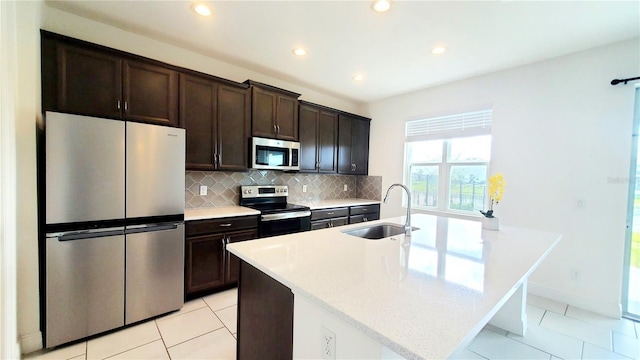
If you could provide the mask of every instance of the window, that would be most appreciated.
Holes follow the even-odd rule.
[[[405,178],[411,191],[413,207],[436,210],[474,212],[485,209],[488,201],[486,182],[491,150],[491,133],[492,109],[406,122],[406,155]]]

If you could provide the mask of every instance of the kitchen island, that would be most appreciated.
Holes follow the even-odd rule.
[[[381,220],[367,223],[230,244],[227,249],[243,260],[239,293],[239,357],[243,352],[242,330],[243,310],[243,293],[250,294],[250,290],[243,291],[243,275],[255,272],[262,274],[283,289],[290,289],[293,301],[292,358],[322,358],[321,352],[333,352],[327,358],[448,358],[457,348],[466,346],[492,318],[499,318],[496,325],[515,328],[515,332],[523,332],[526,327],[525,303],[527,278],[549,253],[561,238],[560,234],[504,226],[498,231],[482,230],[481,222],[426,215],[412,215],[412,225],[419,228],[409,237],[403,234],[378,240],[369,240],[344,233],[350,230],[385,223],[404,224],[404,217]],[[319,345],[325,337],[334,338],[329,348]],[[276,305],[271,311],[290,311],[285,307],[278,309]],[[264,348],[264,355],[269,354],[270,348]]]

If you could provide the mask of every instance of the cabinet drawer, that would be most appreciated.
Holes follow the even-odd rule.
[[[340,217],[342,218],[329,219],[325,220],[313,221],[311,223],[311,230],[325,229],[327,228],[340,226],[347,225],[348,223],[348,218],[346,217]]]
[[[379,213],[371,213],[367,214],[351,216],[349,218],[349,224],[351,224],[369,221],[378,220],[379,218]]]
[[[198,235],[225,232],[243,229],[256,228],[258,227],[258,216],[246,216],[242,217],[225,218],[189,221],[186,222],[186,237]]]
[[[345,208],[336,208],[316,210],[313,210],[311,216],[311,220],[320,220],[324,219],[340,217],[344,217],[348,216],[348,208],[344,207]]]
[[[370,205],[354,206],[350,207],[350,216],[357,215],[361,215],[371,213],[379,213],[380,209],[380,205],[378,204],[374,204]]]

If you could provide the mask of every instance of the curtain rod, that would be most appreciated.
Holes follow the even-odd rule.
[[[634,77],[636,78],[618,79],[614,79],[611,81],[611,85],[616,85],[622,82],[626,85],[628,81],[639,80],[640,78],[640,77]]]

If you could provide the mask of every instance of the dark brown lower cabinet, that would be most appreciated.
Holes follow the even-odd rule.
[[[328,228],[363,222],[377,220],[380,218],[380,204],[373,204],[371,205],[362,205],[346,207],[312,210],[311,221],[311,230],[315,230]]]
[[[378,220],[380,217],[380,204],[372,204],[374,205],[369,205],[351,206],[349,209],[349,224]]]
[[[225,250],[228,243],[254,239],[258,237],[257,216],[248,217],[191,221],[186,221],[185,258],[185,298],[190,298],[230,287],[237,283],[239,271],[239,258]]]
[[[237,359],[289,360],[293,358],[293,322],[294,296],[290,289],[246,262],[241,261],[238,297],[238,320]]]

